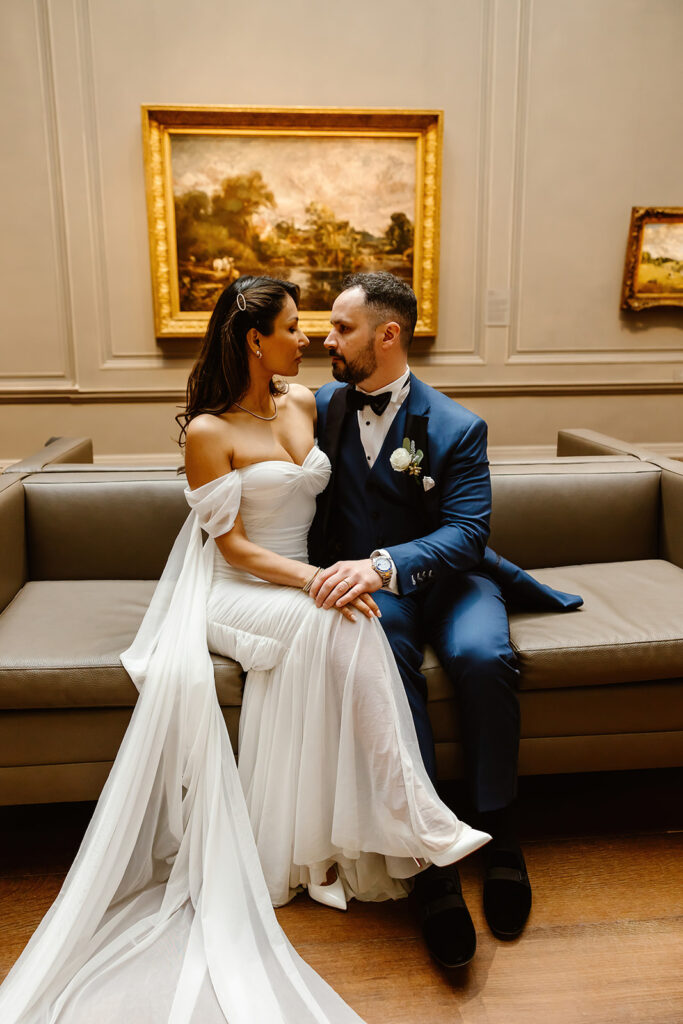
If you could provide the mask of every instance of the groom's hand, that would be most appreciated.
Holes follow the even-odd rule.
[[[368,595],[382,587],[382,579],[372,566],[371,559],[338,561],[318,575],[310,591],[318,607],[329,609],[333,607],[341,608],[362,595]],[[377,608],[376,604],[372,598],[368,598],[367,603]]]

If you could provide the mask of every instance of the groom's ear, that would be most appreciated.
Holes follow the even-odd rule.
[[[390,321],[379,325],[377,330],[379,335],[379,341],[383,348],[387,349],[400,342],[400,325],[394,321]]]

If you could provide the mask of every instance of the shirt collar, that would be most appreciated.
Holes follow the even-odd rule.
[[[372,396],[389,391],[391,392],[391,398],[389,402],[400,405],[405,398],[409,389],[410,368],[408,366],[405,372],[398,378],[389,384],[370,392],[363,392]],[[356,390],[364,390],[358,388]]]

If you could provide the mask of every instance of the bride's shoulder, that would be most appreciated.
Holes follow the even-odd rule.
[[[287,394],[289,400],[312,415],[315,415],[316,407],[315,398],[313,393],[307,386],[296,383],[290,383]]]
[[[232,448],[230,427],[222,418],[209,414],[200,414],[191,420],[186,430],[185,464],[189,486],[194,489],[231,471],[232,467]]]
[[[186,436],[189,441],[191,439],[196,440],[216,436],[224,436],[229,427],[225,420],[219,416],[208,413],[201,413],[193,418],[187,426]]]

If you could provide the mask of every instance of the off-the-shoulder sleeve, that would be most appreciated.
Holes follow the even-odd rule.
[[[193,490],[186,488],[185,495],[190,508],[194,511],[203,529],[213,538],[221,536],[232,529],[239,510],[241,498],[241,482],[239,473],[233,471]]]

